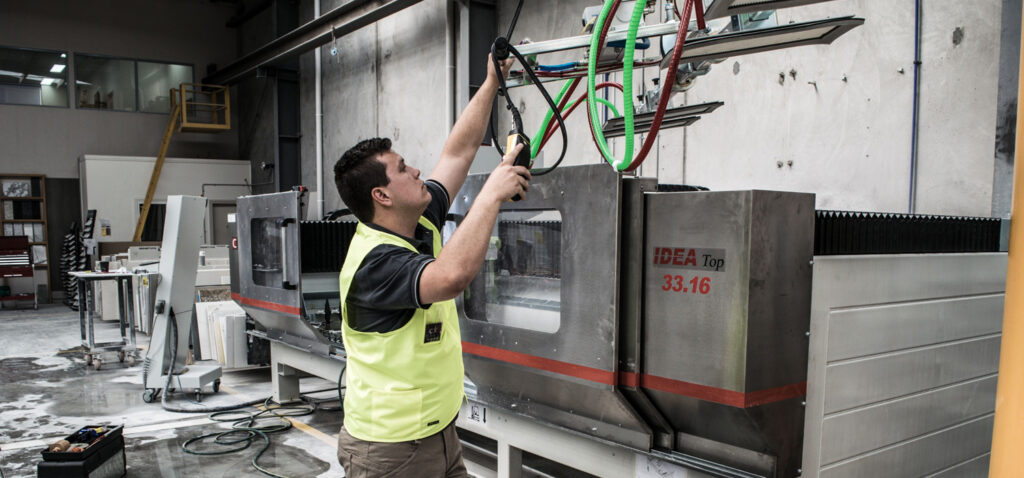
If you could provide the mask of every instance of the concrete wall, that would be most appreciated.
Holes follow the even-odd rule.
[[[149,178],[155,161],[155,157],[129,157],[86,155],[80,161],[82,184],[82,211],[97,209],[97,218],[111,221],[111,236],[97,237],[100,242],[131,241],[138,218],[138,205],[144,200]],[[167,158],[163,167],[160,181],[153,197],[154,203],[165,203],[167,196],[181,194],[198,196],[202,195],[211,200],[232,200],[249,192],[244,183],[250,180],[248,162],[243,161]],[[232,184],[235,186],[212,186],[212,184]]]
[[[404,156],[408,164],[429,172],[436,164],[446,137],[444,79],[446,0],[425,0],[374,24],[337,40],[338,56],[331,56],[329,44],[322,47],[323,81],[324,183],[325,211],[344,207],[333,183],[333,166],[342,153],[360,140],[378,136],[387,136],[393,140],[395,150]],[[315,170],[313,61],[303,58],[301,74],[303,80],[300,85],[303,123],[302,164],[303,178],[311,188],[315,185]],[[326,12],[345,2],[331,0],[321,0],[321,11]],[[313,15],[310,8],[302,10],[305,15]]]
[[[689,128],[664,131],[640,174],[657,177],[663,182],[699,184],[718,190],[760,188],[817,193],[817,208],[907,212],[909,196],[914,53],[914,1],[884,2],[861,0],[841,0],[778,11],[779,24],[854,14],[868,21],[829,46],[814,46],[731,58],[716,66],[686,94],[674,97],[675,105],[721,100],[727,104]],[[922,32],[921,120],[917,213],[989,215],[992,209],[997,89],[1002,1],[990,0],[966,3],[949,0],[924,1]],[[524,8],[514,39],[544,40],[578,34],[581,8],[596,2],[572,0]],[[570,116],[570,150],[564,165],[600,161],[588,135],[584,114]],[[524,123],[535,129],[546,109],[540,96],[532,88],[513,90],[513,97],[524,105]],[[580,51],[540,57],[543,64],[579,58]],[[502,2],[501,29],[506,28],[516,2]],[[649,69],[635,78],[649,86],[655,72]],[[547,154],[557,154],[557,140],[551,140]],[[622,154],[621,140],[612,143],[618,156]],[[548,90],[554,94],[561,85],[552,82]],[[964,34],[955,43],[953,37],[957,28]],[[611,95],[621,105],[617,91]]]
[[[275,170],[261,167],[265,165],[275,165],[277,160],[276,145],[275,105],[277,100],[275,80],[274,76],[258,75],[250,75],[240,82],[235,89],[238,93],[239,137],[238,159],[248,160],[252,166],[251,176],[253,181],[255,194],[276,192]],[[245,22],[239,29],[238,57],[240,57],[262,46],[276,38],[272,7],[265,9]]]
[[[0,45],[18,47],[62,50],[92,54],[192,64],[198,81],[202,78],[209,63],[226,64],[236,57],[235,31],[224,27],[234,10],[230,4],[201,1],[150,0],[142,3],[130,0],[61,0],[42,2],[5,2],[0,20]],[[83,154],[156,155],[169,117],[165,114],[154,114],[5,105],[0,106],[0,170],[11,173],[40,173],[59,178],[77,178],[77,158]],[[237,158],[237,131],[217,134],[177,133],[169,149],[169,155],[212,158]]]

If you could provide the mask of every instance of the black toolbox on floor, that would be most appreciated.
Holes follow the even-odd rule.
[[[37,478],[118,478],[126,475],[126,465],[124,447],[123,426],[111,427],[97,425],[84,427],[79,430],[92,429],[103,427],[105,432],[87,448],[80,452],[52,452],[45,449],[42,453],[43,461],[37,465]],[[73,444],[80,431],[76,431],[64,439]]]

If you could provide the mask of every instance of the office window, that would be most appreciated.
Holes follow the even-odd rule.
[[[68,107],[67,82],[67,53],[58,51],[36,50],[5,47],[0,47],[0,103],[7,104],[53,106]]]
[[[123,111],[136,111],[135,61],[131,60],[76,54],[75,59],[75,89],[76,107],[81,108],[87,108]]]
[[[193,83],[193,66],[187,65],[138,61],[139,111],[157,113],[170,113],[169,90],[178,88],[181,83]]]

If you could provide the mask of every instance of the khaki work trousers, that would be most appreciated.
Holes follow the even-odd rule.
[[[456,433],[455,420],[450,424],[441,431],[423,439],[394,443],[372,442],[364,441],[351,436],[344,427],[340,430],[338,444],[338,456],[339,462],[345,470],[347,478],[464,478],[469,476],[462,457],[462,447]]]

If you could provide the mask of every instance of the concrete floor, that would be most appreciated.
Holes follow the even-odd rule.
[[[85,365],[81,348],[78,314],[64,305],[40,305],[39,310],[0,310],[0,465],[4,478],[34,477],[41,450],[48,444],[86,425],[108,424],[125,426],[127,477],[218,477],[263,476],[249,462],[262,446],[259,439],[247,450],[223,456],[198,456],[183,453],[180,444],[192,437],[229,428],[229,424],[209,421],[206,413],[186,414],[164,411],[159,403],[147,404],[142,401],[142,378],[141,351],[139,365],[119,364],[114,354],[108,353],[99,372]],[[259,461],[260,465],[282,475],[301,477],[326,476],[337,477],[345,475],[335,456],[335,442],[342,418],[338,412],[318,411],[311,415],[294,418],[296,426],[287,431],[270,435],[271,446]],[[258,399],[271,395],[269,369],[224,372],[220,394],[204,396],[201,406],[214,407]],[[96,322],[97,341],[115,341],[120,338],[116,322]],[[303,391],[329,390],[334,384],[313,377],[302,381]],[[177,406],[194,407],[182,395],[173,395],[168,399]],[[148,345],[148,335],[137,334],[141,345]],[[312,395],[326,398],[334,393],[328,391]]]

